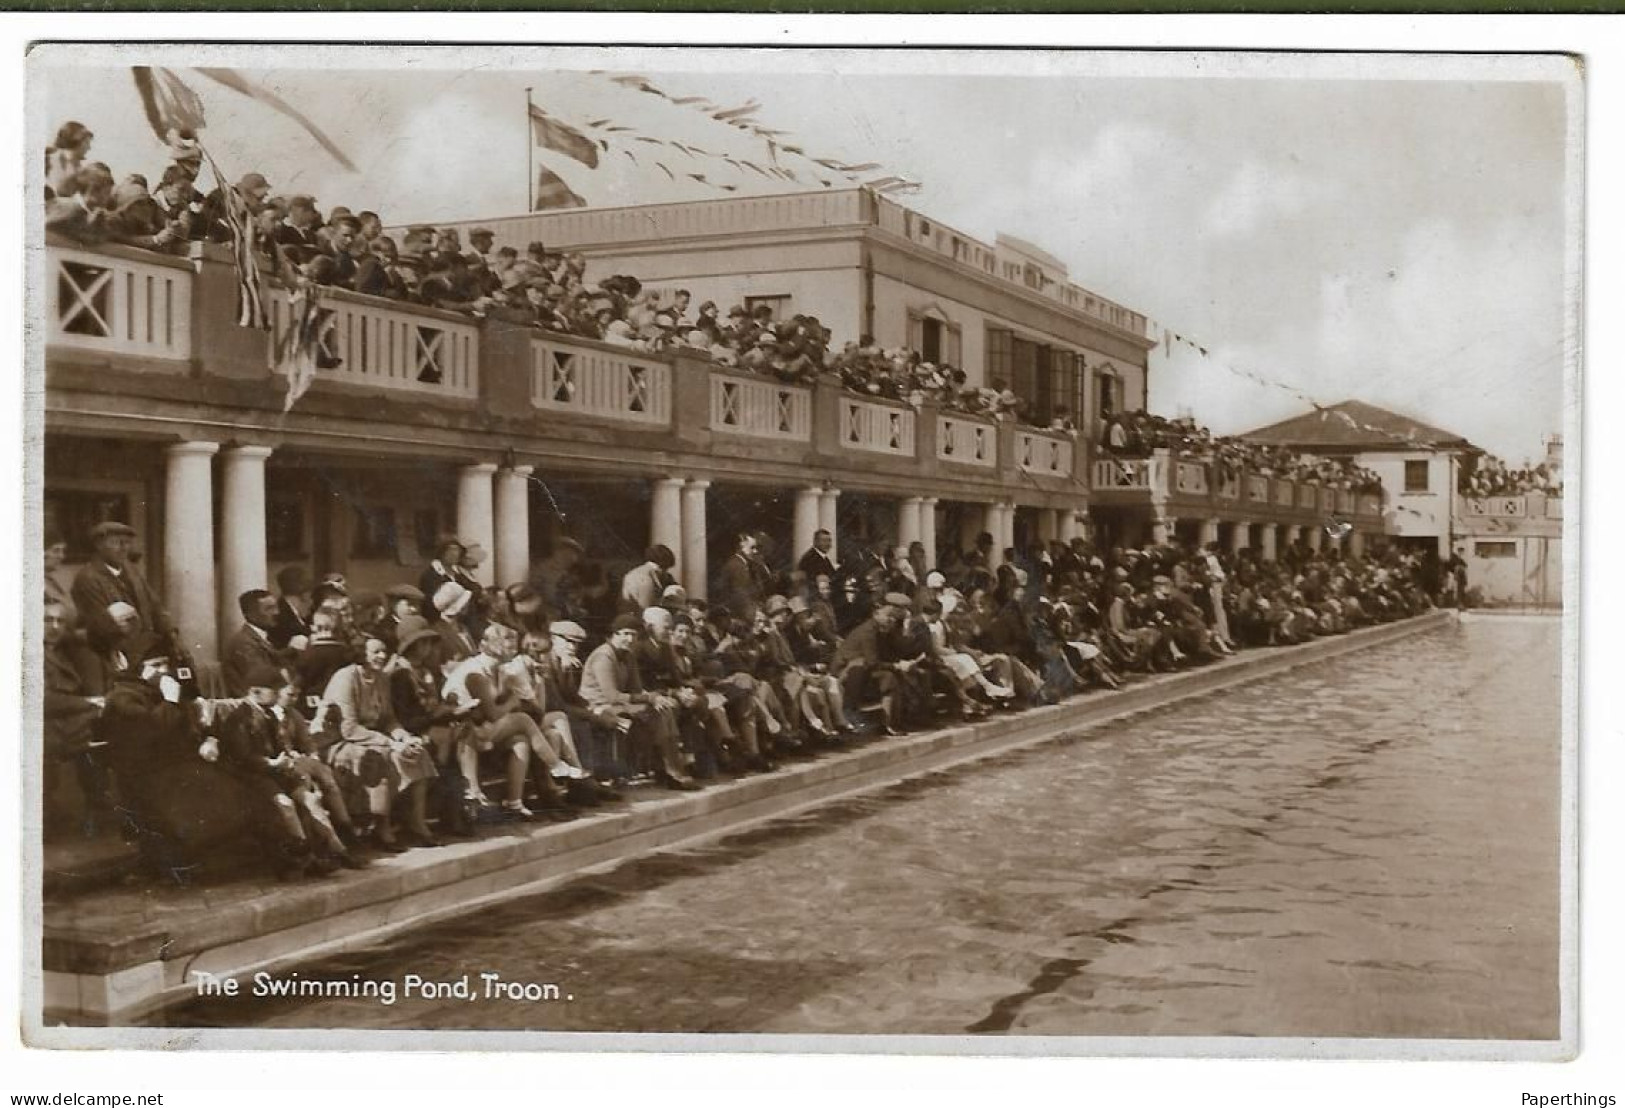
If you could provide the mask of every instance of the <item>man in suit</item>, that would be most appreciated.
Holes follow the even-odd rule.
[[[309,573],[302,565],[288,565],[277,573],[276,580],[280,596],[277,603],[276,618],[269,632],[269,640],[272,646],[279,650],[291,647],[296,650],[301,649],[310,636],[309,617],[313,610],[311,599],[312,581]]]
[[[752,621],[764,598],[754,565],[758,547],[756,536],[748,532],[739,534],[735,551],[721,567],[716,597],[712,601],[727,608],[732,615],[747,622]]]
[[[833,581],[836,577],[838,568],[834,560],[833,537],[828,530],[818,529],[813,536],[813,545],[803,554],[798,563],[798,568],[806,577],[809,582],[815,581],[820,574],[828,576]]]
[[[248,694],[248,678],[251,673],[266,666],[281,671],[288,666],[288,653],[275,647],[271,641],[270,632],[276,625],[279,603],[275,595],[264,589],[251,589],[241,594],[237,602],[245,623],[228,639],[222,652],[222,674],[230,695],[240,697]]]
[[[136,532],[127,524],[109,521],[97,524],[89,534],[96,553],[77,574],[71,588],[71,595],[91,645],[99,650],[111,649],[128,633],[144,631],[167,637],[176,627],[155,591],[129,559]],[[135,609],[137,619],[133,627],[125,628],[111,608],[120,602]]]

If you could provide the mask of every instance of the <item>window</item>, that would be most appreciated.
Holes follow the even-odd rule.
[[[1048,392],[1049,378],[1047,372],[1041,372],[1041,368],[1047,371],[1047,349],[1027,340],[1016,338],[1012,344],[1012,368],[1010,387],[1025,403],[1027,412],[1038,418],[1043,418],[1042,413],[1047,412],[1049,401]]]
[[[1475,555],[1480,558],[1509,558],[1516,557],[1516,541],[1480,541],[1475,543]]]
[[[986,352],[985,381],[990,386],[1001,386],[1009,384],[1012,371],[1012,357],[1013,335],[1009,330],[989,327],[986,333]]]
[[[1404,476],[1404,492],[1409,493],[1424,493],[1429,491],[1429,461],[1425,460],[1408,460],[1404,463],[1405,467]]]
[[[771,311],[771,317],[776,321],[783,321],[791,317],[791,296],[787,294],[767,296],[748,296],[744,298],[744,306],[747,312],[754,315],[757,308],[766,305]]]
[[[355,520],[352,541],[351,556],[358,558],[392,558],[396,549],[396,513],[392,507],[359,507],[355,508]]]
[[[921,319],[919,352],[925,361],[936,364],[943,362],[944,334],[946,329],[941,321],[930,318]]]
[[[1097,375],[1098,401],[1097,415],[1102,419],[1108,418],[1121,410],[1122,390],[1122,382],[1115,374],[1102,371]]]

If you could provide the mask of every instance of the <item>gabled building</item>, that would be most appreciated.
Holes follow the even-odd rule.
[[[1242,434],[1243,438],[1262,444],[1286,447],[1308,454],[1348,459],[1377,473],[1385,492],[1383,530],[1391,542],[1410,547],[1433,547],[1442,559],[1451,554],[1452,518],[1459,473],[1463,463],[1483,452],[1462,436],[1402,414],[1357,400],[1349,400]]]

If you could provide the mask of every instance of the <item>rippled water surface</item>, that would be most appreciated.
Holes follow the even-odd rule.
[[[549,1003],[347,999],[207,1002],[173,1013],[175,1024],[286,1027],[482,1028],[616,1031],[1551,1038],[1558,1036],[1559,623],[1555,620],[1479,618],[1332,662],[778,820],[696,848],[655,855],[375,947],[300,968],[306,978],[454,978],[488,969],[510,979],[557,983],[574,999]]]

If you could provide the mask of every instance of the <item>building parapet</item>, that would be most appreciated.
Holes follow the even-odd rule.
[[[1382,499],[1377,495],[1321,486],[1319,483],[1224,467],[1202,458],[1186,457],[1173,450],[1159,449],[1142,458],[1096,457],[1090,467],[1091,495],[1103,504],[1154,503],[1176,517],[1191,515],[1263,518],[1283,523],[1316,524],[1331,515],[1343,516],[1367,530],[1382,529]]]

